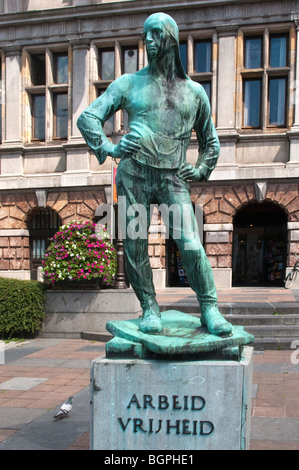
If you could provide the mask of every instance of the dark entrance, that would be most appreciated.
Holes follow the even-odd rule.
[[[238,212],[234,219],[233,255],[232,260],[232,282],[233,286],[282,286],[285,274],[286,264],[287,228],[287,217],[284,211],[274,204],[268,203],[261,204],[252,204],[245,207]]]
[[[186,272],[183,263],[180,252],[173,238],[169,234],[169,237],[166,241],[166,283],[167,287],[189,287],[189,284]],[[194,210],[198,228],[201,241],[203,244],[203,234],[204,218],[202,206],[198,205],[193,205]]]
[[[166,282],[168,287],[189,287],[188,279],[182,260],[181,256],[176,244],[170,236],[167,242],[167,278]]]

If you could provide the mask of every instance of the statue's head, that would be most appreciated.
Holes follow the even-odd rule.
[[[179,48],[179,30],[177,25],[173,18],[163,12],[150,15],[145,22],[143,33],[144,38],[149,62],[154,59],[158,59],[169,53],[172,48],[175,52],[176,60],[179,74],[185,78],[185,74],[181,62]]]

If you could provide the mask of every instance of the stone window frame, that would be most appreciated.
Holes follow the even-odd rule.
[[[57,43],[59,44],[29,46],[24,47],[22,53],[22,79],[23,101],[23,129],[22,133],[24,142],[28,145],[41,145],[54,144],[66,142],[71,133],[71,81],[72,51],[70,43]],[[33,134],[32,107],[32,97],[38,94],[45,96],[45,140],[34,139]],[[68,124],[67,137],[62,137],[56,136],[55,127],[55,95],[63,93],[68,94]],[[30,67],[31,61],[31,55],[36,54],[45,54],[46,79],[44,85],[33,85],[31,79]],[[55,55],[65,53],[68,55],[68,83],[55,83]]]
[[[294,25],[289,23],[282,23],[273,25],[258,25],[239,28],[237,35],[236,80],[236,128],[242,133],[285,133],[293,124],[294,105],[292,101],[295,73],[295,53],[294,55],[296,33]],[[286,78],[287,84],[286,88],[285,111],[285,121],[284,125],[277,125],[269,124],[269,86],[271,78]],[[256,127],[248,126],[244,126],[244,85],[246,80],[252,80],[257,79],[261,81],[260,126]],[[287,35],[287,67],[274,68],[270,67],[270,38],[276,35]],[[245,38],[262,36],[262,61],[261,68],[255,69],[245,69]]]

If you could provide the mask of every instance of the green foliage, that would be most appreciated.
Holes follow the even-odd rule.
[[[36,331],[40,330],[42,322],[45,316],[44,295],[45,285],[39,282],[4,278],[0,278],[0,338],[10,338],[17,335],[23,335],[35,333]]]

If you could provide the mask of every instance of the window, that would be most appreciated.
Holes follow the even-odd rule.
[[[36,86],[41,85],[45,85],[46,81],[46,75],[45,58],[45,54],[32,54],[31,57],[31,79],[32,85]]]
[[[27,52],[27,62],[29,70],[29,77],[26,88],[31,109],[31,141],[39,141],[43,142],[55,139],[66,140],[68,136],[68,84],[69,68],[68,51],[55,51],[47,50],[35,52]]]
[[[57,84],[61,84],[68,83],[68,57],[67,53],[58,53],[54,54],[54,82]]]
[[[194,46],[194,71],[197,73],[202,73],[211,72],[211,45],[212,47],[211,41],[196,41]]]
[[[54,130],[54,134],[55,138],[66,139],[68,132],[68,97],[67,93],[54,93],[54,124],[55,122]]]
[[[126,74],[127,73],[135,73],[138,69],[138,51],[137,47],[133,46],[131,47],[123,47],[122,50],[122,73]]]
[[[213,75],[212,70],[212,42],[209,38],[204,40],[195,40],[193,50],[193,72],[190,77],[195,81],[199,82],[203,87],[210,101],[211,101],[211,97],[212,79]]]
[[[138,50],[136,46],[130,46],[128,47],[123,47],[122,50],[122,73],[126,74],[135,73],[138,69]],[[128,122],[129,118],[127,113],[124,109],[121,114],[121,129],[128,132],[129,130],[129,126]]]
[[[114,80],[115,78],[115,54],[114,49],[108,49],[106,50],[101,50],[99,54],[99,76],[101,80]]]
[[[286,78],[271,78],[269,81],[269,125],[279,126],[283,126],[285,123],[286,99]]]
[[[287,83],[290,70],[288,62],[288,35],[284,34],[269,34],[267,30],[263,35],[255,36],[248,36],[244,38],[244,57],[242,74],[243,84],[243,127],[265,129],[271,127],[287,127]]]
[[[97,97],[101,96],[105,91],[112,81],[119,77],[120,75],[134,73],[139,70],[139,62],[138,47],[136,44],[128,45],[120,45],[118,42],[113,45],[109,44],[105,45],[94,45],[92,49],[94,52],[94,58],[98,66],[93,68],[92,74],[94,78],[95,93]],[[124,111],[119,111],[104,123],[104,133],[111,136],[113,132],[124,131],[122,130],[128,131],[128,114]]]
[[[209,81],[207,82],[201,82],[201,84],[203,87],[209,99],[210,102],[211,100],[211,82]]]
[[[180,41],[179,47],[181,60],[185,73],[187,73],[187,42],[185,41]]]
[[[45,95],[43,94],[41,95],[32,95],[32,120],[33,136],[32,136],[34,140],[38,140],[45,141]]]
[[[256,127],[256,128],[260,127],[260,115],[261,105],[260,101],[261,93],[261,80],[259,79],[244,80],[244,126],[247,127]]]
[[[98,79],[95,83],[97,86],[97,97],[101,96],[105,91],[110,83],[115,79],[115,48],[108,48],[106,49],[98,49]],[[115,118],[114,115],[104,123],[104,131],[106,135],[111,135],[114,129],[114,122]]]
[[[68,60],[68,56],[67,52],[59,52],[57,53],[53,53],[53,80],[54,84],[49,88],[52,94],[53,104],[53,138],[56,139],[66,140],[68,135]]]
[[[283,35],[284,36],[271,36],[270,39],[270,67],[286,67],[287,65],[287,36]]]
[[[256,37],[252,38],[246,38],[245,41],[245,68],[248,69],[257,69],[262,67],[262,37]]]

